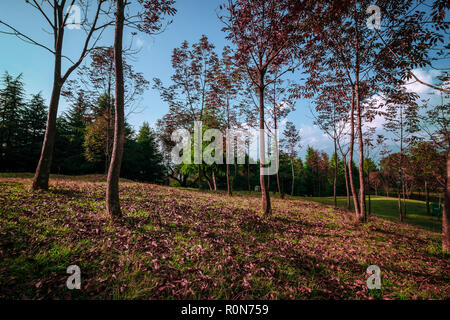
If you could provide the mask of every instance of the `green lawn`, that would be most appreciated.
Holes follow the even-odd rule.
[[[356,223],[347,212],[297,197],[282,200],[271,194],[272,216],[263,217],[259,193],[235,192],[233,197],[224,196],[224,191],[206,192],[121,180],[120,194],[123,219],[114,223],[105,212],[105,177],[101,175],[78,176],[51,176],[49,191],[30,191],[31,175],[0,176],[0,299],[282,299],[450,299],[449,255],[442,254],[441,233],[373,216],[368,223]],[[372,264],[382,269],[382,288],[375,290],[368,290],[366,269]],[[72,264],[81,268],[81,290],[70,290],[66,287],[67,269]],[[379,203],[395,201],[380,197]]]
[[[404,222],[434,231],[438,232],[442,229],[441,218],[433,217],[426,214],[426,204],[424,201],[414,200],[406,200],[407,216]],[[397,198],[380,196],[371,196],[371,209],[372,215],[398,221],[399,220],[398,213],[398,202]],[[331,205],[333,204],[333,197],[302,197],[303,199]],[[338,206],[342,207],[346,207],[346,197],[338,197]],[[353,201],[351,198],[352,210],[353,208]]]

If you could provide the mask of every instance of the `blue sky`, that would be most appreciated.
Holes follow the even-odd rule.
[[[178,47],[185,39],[190,43],[197,42],[204,33],[216,47],[218,52],[228,43],[225,38],[225,34],[221,31],[222,25],[216,15],[220,1],[210,0],[180,0],[175,4],[178,11],[171,24],[164,33],[154,36],[139,34],[134,38],[134,45],[142,48],[133,63],[136,70],[142,72],[149,82],[156,77],[161,79],[165,84],[169,83],[171,72],[171,56],[173,48]],[[0,34],[0,73],[7,71],[15,76],[22,72],[27,94],[33,94],[41,91],[44,97],[48,102],[51,92],[53,67],[52,55],[44,49],[26,43],[12,36]],[[38,14],[36,10],[23,1],[11,0],[1,0],[0,7],[0,19],[15,26],[16,28],[51,47],[52,36],[43,30],[46,22],[42,16]],[[296,102],[296,110],[289,115],[287,120],[292,121],[302,132],[303,148],[299,154],[303,155],[308,144],[328,152],[332,152],[332,144],[313,123],[307,100],[301,100]],[[136,130],[145,120],[152,125],[167,112],[168,107],[160,98],[159,93],[150,88],[144,95],[141,104],[143,111],[129,116],[128,120]],[[75,58],[81,47],[82,30],[66,30],[65,53]],[[104,45],[112,45],[113,28],[110,28],[102,39]],[[429,97],[433,95],[432,90],[419,85],[413,84],[414,89]],[[435,79],[436,73],[431,71],[418,70],[424,78],[431,81]],[[68,103],[62,98],[59,113],[64,112],[68,107]],[[129,42],[131,38],[129,29],[125,39]],[[437,96],[433,99],[441,100]]]

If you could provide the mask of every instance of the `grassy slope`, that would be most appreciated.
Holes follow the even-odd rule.
[[[252,208],[259,208],[259,197],[247,195],[228,198],[222,194],[214,194],[125,181],[121,185],[121,199],[125,218],[123,223],[112,225],[104,212],[105,182],[94,176],[72,180],[61,177],[52,180],[50,192],[29,192],[30,178],[8,178],[4,175],[0,180],[0,298],[143,298],[164,299],[179,298],[274,299],[369,298],[450,298],[449,257],[440,255],[440,234],[374,217],[365,225],[354,224],[346,212],[303,200],[273,200],[274,216],[269,220],[264,220]],[[80,265],[82,274],[82,290],[69,291],[65,288],[66,268],[72,264]],[[380,265],[382,273],[382,290],[367,291],[365,269],[372,264]]]
[[[407,216],[404,222],[434,231],[439,233],[442,229],[442,218],[434,217],[426,214],[426,204],[424,201],[414,200],[406,200]],[[393,220],[398,221],[398,198],[377,196],[371,196],[371,210],[373,215]],[[308,197],[303,199],[330,205],[333,205],[333,197]],[[346,207],[346,197],[337,197],[338,206],[342,207]],[[353,209],[353,201],[351,197],[351,206]]]

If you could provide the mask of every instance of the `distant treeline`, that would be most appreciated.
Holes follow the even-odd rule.
[[[106,114],[107,96],[101,96],[96,105],[87,102],[81,91],[68,110],[57,118],[57,131],[51,173],[75,175],[106,172],[112,149],[114,117]],[[47,105],[40,92],[28,98],[25,93],[22,75],[14,77],[6,72],[1,79],[0,94],[0,172],[34,172],[38,162],[45,133],[47,113]],[[155,134],[146,122],[136,134],[130,126],[126,125],[125,149],[121,172],[122,177],[140,181],[155,182],[163,182],[165,174],[165,169],[162,163],[162,155],[159,153]]]
[[[57,119],[57,133],[51,173],[74,175],[106,172],[112,151],[114,120],[114,104],[106,94],[100,97],[93,103],[80,91],[67,111]],[[47,109],[46,103],[40,93],[27,97],[21,75],[14,77],[6,72],[1,79],[0,94],[0,172],[34,172],[38,161],[45,132]],[[442,192],[441,181],[445,179],[445,158],[430,142],[420,142],[409,149],[402,156],[398,153],[386,155],[378,164],[368,157],[364,163],[364,172],[370,193],[397,196],[398,192],[399,171],[401,165],[405,196],[417,198],[417,193],[422,192],[420,198],[427,199],[426,194],[432,192]],[[177,185],[187,187],[197,187],[199,182],[198,165],[172,166],[170,159],[170,150],[160,147],[160,140],[168,137],[159,127],[155,133],[146,122],[136,134],[127,123],[126,128],[126,140],[121,173],[122,177],[139,181]],[[279,170],[280,188],[282,193],[306,196],[332,196],[334,185],[334,169],[337,165],[336,196],[347,196],[349,182],[342,159],[334,154],[330,157],[324,152],[308,145],[305,158],[292,157],[281,149]],[[259,165],[235,164],[230,166],[231,185],[234,190],[255,190],[259,185]],[[211,165],[201,164],[202,188],[216,190],[227,190],[226,165],[217,164]],[[276,175],[267,177],[268,189],[272,192],[278,192]],[[355,174],[353,180],[354,187],[359,190],[359,180]],[[357,166],[352,162],[353,173],[358,171]]]

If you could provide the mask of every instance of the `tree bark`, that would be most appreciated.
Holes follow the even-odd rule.
[[[250,164],[248,161],[247,166],[247,176],[248,190],[251,191],[250,176]]]
[[[199,164],[197,165],[198,173],[198,189],[201,190],[202,188],[202,173],[201,164]]]
[[[52,92],[49,107],[46,130],[42,146],[40,158],[37,166],[32,185],[33,190],[41,189],[45,190],[48,189],[48,184],[51,166],[56,133],[56,122],[61,90],[64,83],[73,71],[80,65],[88,50],[88,45],[93,33],[97,30],[96,26],[103,1],[98,2],[94,21],[92,23],[86,37],[83,50],[78,60],[68,68],[64,75],[61,74],[63,40],[64,38],[65,19],[67,16],[64,12],[64,1],[60,3],[57,0],[52,4],[54,11],[53,21],[54,49],[54,78]]]
[[[337,179],[337,170],[338,162],[337,158],[338,158],[337,154],[336,137],[335,135],[334,140],[334,146],[335,164],[334,172],[333,189],[333,200],[334,206],[336,209],[337,205],[336,189]],[[334,134],[336,135],[336,130],[334,130]]]
[[[226,167],[226,172],[227,188],[227,194],[228,196],[232,196],[232,192],[230,180],[230,166],[227,162]]]
[[[363,146],[362,123],[361,106],[360,102],[359,93],[359,69],[357,64],[356,78],[355,83],[355,98],[357,114],[357,124],[358,140],[359,162],[359,188],[360,186],[359,195],[359,219],[364,222],[365,218],[365,193],[364,170],[364,159]]]
[[[46,129],[39,161],[37,166],[32,185],[32,189],[36,190],[40,189],[44,190],[48,190],[48,185],[51,166],[56,133],[56,121],[61,91],[63,82],[61,74],[62,56],[62,48],[64,33],[64,28],[58,28],[59,31],[55,39],[54,71],[53,85],[48,114],[47,119]],[[61,20],[63,16],[62,9],[57,8],[57,14]]]
[[[202,168],[202,175],[204,176],[207,183],[210,191],[214,190],[213,189],[212,181],[211,180],[206,173],[204,168]]]
[[[425,190],[426,204],[427,216],[430,216],[430,212],[429,195],[429,190],[427,181],[425,181],[425,186],[424,184]]]
[[[363,146],[362,123],[362,114],[360,96],[360,90],[359,86],[360,82],[359,75],[360,77],[360,55],[359,32],[359,20],[357,15],[355,15],[355,81],[355,100],[357,116],[357,124],[359,159],[359,202],[359,220],[364,222],[366,213],[365,206],[365,194],[364,171],[364,159]],[[355,4],[356,7],[356,1]]]
[[[280,183],[279,174],[279,170],[277,170],[276,177],[277,183],[277,187],[280,198],[283,199],[284,197],[284,195],[281,190]],[[274,98],[274,107],[273,111],[274,115],[274,127],[275,133],[277,130],[277,108],[275,102],[275,96]],[[278,141],[274,141],[275,145],[279,144],[278,143]],[[275,93],[275,89],[274,87],[274,91]],[[278,149],[278,146],[277,147]]]
[[[108,85],[107,92],[108,100],[106,113],[107,117],[106,140],[106,147],[105,168],[105,172],[107,175],[108,171],[111,157],[111,139],[110,135],[111,127],[112,111],[111,86],[111,79],[108,79]],[[110,67],[111,71],[112,67]]]
[[[350,117],[351,128],[350,135],[349,159],[348,164],[348,169],[350,184],[354,205],[355,214],[358,219],[360,216],[360,209],[356,192],[353,180],[352,167],[353,158],[354,140],[354,133],[355,135],[354,126],[354,108],[355,110],[354,95],[355,93],[353,87],[352,90],[352,99]]]
[[[347,165],[345,158],[343,156],[344,166],[344,175],[346,187],[346,195],[347,200],[346,202],[347,208],[349,211],[351,207],[350,202],[350,194],[348,178]]]
[[[216,182],[214,169],[212,169],[212,177],[214,189],[214,191],[217,191],[217,186]]]
[[[293,163],[293,159],[291,157],[291,172],[292,176],[291,187],[291,196],[294,196],[294,189],[295,175]]]
[[[279,176],[279,172],[277,172],[276,177],[277,180],[278,192],[282,200],[283,198],[284,200],[284,194],[281,189],[280,181]]]
[[[32,189],[36,190],[40,189],[44,190],[48,189],[49,178],[56,135],[56,122],[61,90],[60,79],[58,81],[55,70],[55,76],[50,103],[45,134],[41,153],[32,184]],[[61,61],[54,63],[60,65],[54,68],[61,68],[61,62]]]
[[[227,157],[226,166],[226,172],[227,190],[227,194],[228,196],[232,196],[232,187],[230,181],[230,169],[229,160]],[[230,122],[229,103],[229,98],[227,94],[226,102],[227,120],[227,129],[230,130]],[[228,148],[229,146],[227,145],[226,147]],[[234,161],[234,156],[233,158],[233,163]]]
[[[404,182],[403,185],[402,192],[403,208],[403,216],[405,219],[407,214],[406,197],[406,187]]]
[[[260,72],[260,80],[258,88],[259,98],[260,133],[260,146],[259,150],[260,154],[260,183],[262,199],[261,198],[262,204],[262,209],[265,216],[269,216],[271,213],[270,195],[267,190],[266,185],[266,181],[264,173],[265,153],[265,146],[264,131],[265,127],[264,112],[264,84],[263,77],[264,77],[262,72]]]
[[[122,215],[120,207],[119,194],[119,179],[123,153],[124,139],[124,85],[123,64],[122,51],[124,20],[124,13],[125,5],[123,0],[116,0],[115,28],[114,47],[115,78],[115,113],[114,138],[112,154],[107,179],[107,188],[106,199],[107,211],[112,218],[115,219],[120,218]]]

